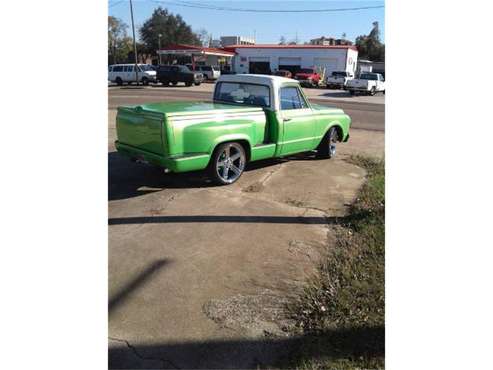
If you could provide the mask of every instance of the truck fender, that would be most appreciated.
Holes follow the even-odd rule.
[[[344,137],[343,138],[344,135],[343,130],[340,124],[336,121],[337,122],[331,122],[326,129],[324,134],[320,139],[317,145],[317,147],[319,146],[323,139],[328,133],[331,128],[334,127],[338,130],[337,131],[339,142],[342,142]]]
[[[217,146],[226,142],[240,142],[244,146],[247,159],[247,162],[250,158],[251,150],[251,143],[250,139],[247,135],[239,134],[229,134],[227,135],[223,135],[216,138],[213,142],[209,150],[209,153],[212,157],[212,154],[217,147]]]

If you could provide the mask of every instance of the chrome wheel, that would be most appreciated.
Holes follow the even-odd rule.
[[[226,143],[220,147],[217,157],[215,169],[218,179],[225,184],[230,184],[236,181],[241,175],[244,169],[246,160],[244,149],[239,143]]]
[[[337,131],[336,129],[331,129],[330,135],[329,138],[329,156],[330,158],[336,155],[336,144],[338,140],[338,136]]]

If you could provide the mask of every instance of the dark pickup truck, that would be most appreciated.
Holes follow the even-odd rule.
[[[180,65],[160,65],[157,69],[157,73],[156,77],[157,81],[161,82],[167,87],[170,83],[175,86],[179,82],[183,82],[187,86],[191,86],[192,84],[199,85],[203,82],[204,78],[202,73],[195,72],[191,71],[188,67]]]

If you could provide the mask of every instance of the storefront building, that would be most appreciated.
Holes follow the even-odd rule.
[[[276,45],[259,44],[255,45],[235,45],[223,48],[224,50],[236,53],[232,60],[233,71],[240,74],[247,73],[270,74],[278,70],[288,70],[295,74],[300,68],[314,68],[324,71],[325,75],[329,75],[333,72],[340,71],[355,73],[358,53],[357,48],[353,45],[339,45],[335,46],[321,45]]]

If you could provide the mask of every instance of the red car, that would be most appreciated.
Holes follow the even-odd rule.
[[[300,71],[295,74],[295,79],[299,81],[301,85],[306,86],[312,87],[316,87],[320,84],[321,76],[317,73],[315,69],[311,68],[304,68],[299,70]]]

